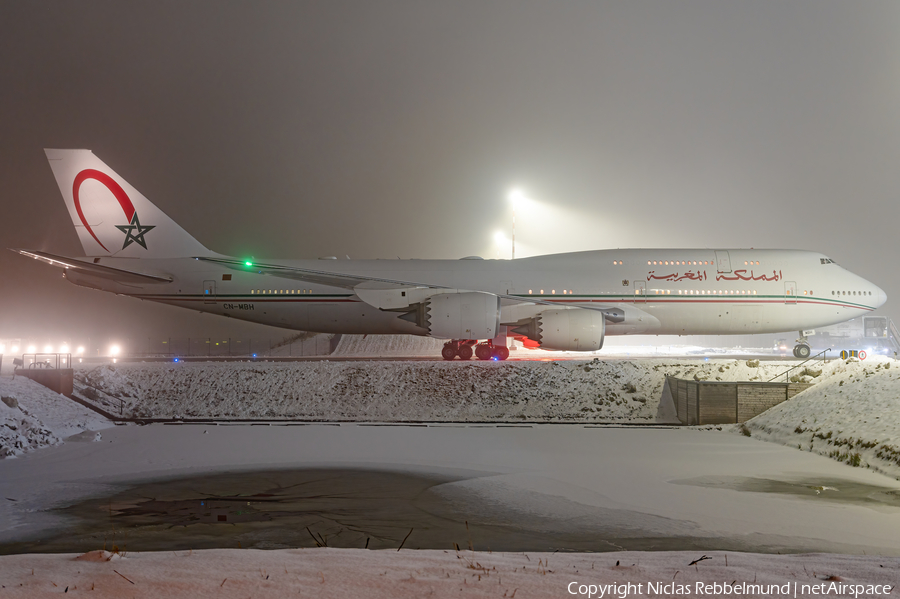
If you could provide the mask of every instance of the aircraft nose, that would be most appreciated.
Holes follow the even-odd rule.
[[[887,296],[885,292],[880,288],[876,287],[876,291],[875,306],[876,308],[882,306],[887,300]]]

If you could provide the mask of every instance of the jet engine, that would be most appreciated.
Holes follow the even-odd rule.
[[[498,296],[492,294],[479,292],[464,292],[432,295],[422,302],[411,306],[412,310],[399,317],[427,330],[430,337],[445,339],[491,339],[495,337],[499,328],[500,318],[500,301]]]
[[[568,310],[550,310],[542,312],[535,317],[519,323],[511,329],[512,333],[523,335],[538,343],[542,349],[569,351],[595,351],[602,348],[605,332],[605,315],[599,311],[580,309],[570,309]]]

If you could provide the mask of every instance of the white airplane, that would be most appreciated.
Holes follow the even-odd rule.
[[[881,288],[841,267],[825,255],[808,251],[762,249],[619,249],[548,255],[514,260],[485,260],[475,257],[452,260],[246,260],[209,251],[88,150],[50,150],[46,153],[87,257],[71,258],[33,250],[13,250],[63,269],[63,276],[74,284],[123,295],[289,329],[343,334],[407,334],[447,339],[442,352],[444,359],[507,359],[509,336],[524,338],[526,346],[568,351],[597,351],[607,335],[642,334],[673,335],[771,333],[795,330],[801,332],[793,353],[800,358],[809,357],[808,330],[841,322],[876,309],[887,300]]]

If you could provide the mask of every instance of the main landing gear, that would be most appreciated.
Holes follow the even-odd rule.
[[[509,349],[501,345],[495,346],[491,340],[480,343],[476,340],[449,340],[444,346],[441,353],[444,360],[453,360],[456,356],[463,360],[468,360],[472,358],[473,354],[480,360],[506,360],[509,356]]]
[[[801,359],[806,359],[810,357],[811,353],[811,349],[806,336],[800,330],[800,337],[796,340],[798,344],[794,347],[793,352],[794,357]]]

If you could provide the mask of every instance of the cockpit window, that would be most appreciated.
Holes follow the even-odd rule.
[[[823,264],[835,264],[835,263],[832,259],[828,258],[820,258],[820,263]]]

